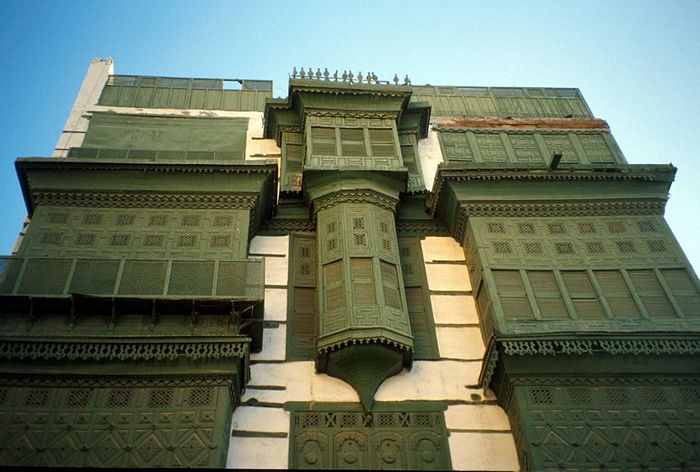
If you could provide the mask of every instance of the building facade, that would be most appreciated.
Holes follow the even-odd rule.
[[[491,470],[700,469],[700,282],[662,217],[675,167],[627,163],[604,120],[595,118],[577,89],[411,85],[409,78],[384,81],[373,75],[294,69],[286,98],[272,98],[272,81],[114,75],[112,59],[92,61],[52,158],[18,158],[16,166],[30,216],[12,255],[3,258],[0,274],[0,465],[276,468],[360,468]]]

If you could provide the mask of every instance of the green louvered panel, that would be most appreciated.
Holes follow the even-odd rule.
[[[311,127],[312,154],[317,155],[337,156],[336,137],[336,129],[328,127]]]
[[[395,140],[393,130],[389,128],[369,128],[369,137],[371,148],[371,152],[373,156],[384,157],[391,157],[395,156]]]
[[[248,118],[192,118],[121,115],[105,113],[94,113],[81,147],[90,148],[123,150],[173,151],[235,152],[244,156],[248,123]]]
[[[522,118],[547,117],[561,117],[588,118],[593,117],[577,89],[554,89],[507,87],[497,87],[491,88],[475,87],[415,86],[412,101],[427,101],[432,106],[432,116],[492,116]]]
[[[648,314],[652,318],[672,318],[676,317],[676,313],[661,284],[658,279],[654,270],[629,270],[628,274]]]
[[[520,275],[519,271],[515,270],[494,270],[492,271],[504,316],[513,319],[532,318],[532,314],[531,310]]]
[[[368,155],[365,140],[364,130],[360,128],[340,128],[341,155],[346,156],[364,156]]]
[[[265,100],[272,97],[270,82],[258,81],[266,87],[261,87],[257,90],[229,90],[223,88],[224,82],[220,80],[202,80],[140,77],[135,81],[124,81],[116,80],[104,87],[98,103],[99,105],[144,108],[184,109],[199,109],[237,111],[264,111]]]
[[[290,243],[290,251],[288,305],[288,330],[286,351],[288,360],[314,360],[317,333],[316,270],[315,237],[309,236],[292,235]]]
[[[376,305],[376,297],[372,262],[372,258],[351,258],[350,263],[353,297],[354,304],[359,305]]]
[[[547,319],[568,319],[569,317],[566,307],[562,298],[560,289],[555,278],[553,271],[528,271],[527,275],[535,297],[542,318]]]
[[[635,318],[641,316],[630,291],[620,271],[609,271],[599,270],[594,272],[605,298],[612,313],[611,314],[613,318]]]
[[[604,315],[604,311],[597,297],[587,271],[562,271],[561,274],[567,290],[570,297],[578,318],[602,318]]]
[[[660,271],[665,281],[684,315],[696,316],[700,314],[700,293],[696,285],[691,278],[687,270],[683,269],[664,269]]]
[[[439,359],[435,328],[421,245],[419,238],[402,238],[398,240],[402,272],[411,329],[414,339],[414,359]]]
[[[401,295],[396,266],[393,264],[388,263],[384,261],[380,261],[380,267],[382,279],[382,283],[384,294],[384,300],[386,305],[400,310],[402,309]]]

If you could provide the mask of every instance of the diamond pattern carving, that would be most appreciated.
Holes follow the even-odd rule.
[[[34,388],[8,387],[9,396],[0,409],[0,465],[100,467],[196,467],[222,467],[222,453],[228,446],[226,419],[215,411],[226,411],[229,397],[226,387],[164,387],[95,387],[91,389],[91,404],[85,405],[75,401],[76,388],[66,387]],[[187,404],[184,400],[193,396],[201,399],[203,391],[207,392],[206,401],[197,401],[195,405]],[[35,406],[38,391],[42,393],[42,406]],[[130,399],[127,403],[113,401],[116,397]]]

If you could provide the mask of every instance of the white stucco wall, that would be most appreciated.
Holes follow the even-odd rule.
[[[449,405],[445,413],[452,464],[455,470],[519,471],[514,441],[506,414],[496,403],[493,393],[477,386],[485,349],[481,336],[463,251],[460,245],[450,237],[426,237],[421,242],[424,257],[440,355],[442,359],[433,361],[414,361],[412,368],[386,380],[376,392],[375,399],[381,402],[416,400],[447,401]],[[284,403],[292,401],[319,402],[359,402],[357,394],[349,385],[339,379],[315,373],[313,361],[285,362],[286,334],[286,289],[288,266],[289,237],[256,236],[252,241],[250,253],[266,258],[266,282],[265,319],[275,325],[264,329],[264,347],[262,352],[251,356],[251,380],[242,398],[242,405],[233,413],[231,438],[227,468],[271,469],[287,467],[290,427],[290,414],[284,410]]]

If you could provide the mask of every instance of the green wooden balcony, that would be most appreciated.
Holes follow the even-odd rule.
[[[23,316],[31,324],[40,317],[66,316],[71,328],[79,318],[106,318],[113,327],[122,315],[135,315],[151,320],[154,328],[163,315],[172,319],[188,319],[193,328],[199,320],[226,319],[227,333],[246,334],[252,338],[251,350],[256,351],[262,349],[262,330],[264,287],[264,259],[226,260],[199,260],[103,258],[17,257],[0,257],[0,315]]]
[[[264,295],[264,261],[260,259],[234,260],[166,260],[74,258],[2,257],[0,261],[0,295],[68,296],[74,294],[105,296],[176,298],[210,298],[252,300],[262,300]]]

